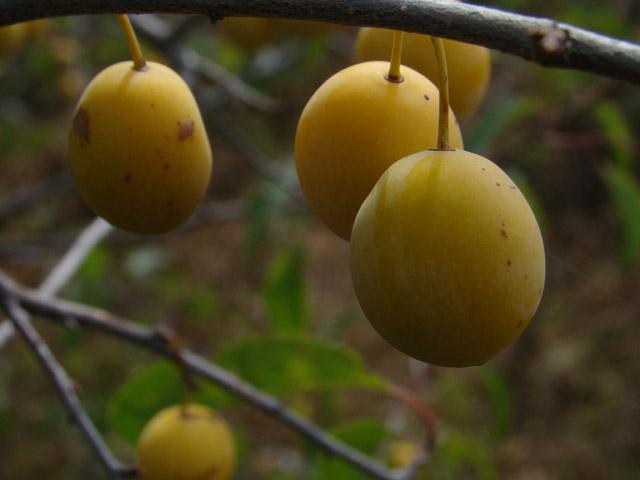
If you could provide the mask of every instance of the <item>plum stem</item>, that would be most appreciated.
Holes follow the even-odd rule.
[[[449,96],[448,73],[446,57],[443,40],[439,37],[431,36],[431,39],[435,52],[439,75],[437,88],[439,89],[439,116],[437,146],[437,150],[450,150],[449,137]]]
[[[395,31],[394,34],[392,47],[390,64],[388,73],[386,77],[387,80],[394,83],[400,83],[404,80],[401,74],[400,69],[402,54],[404,32],[400,31]]]
[[[117,17],[123,29],[131,54],[134,64],[133,69],[137,71],[142,71],[146,69],[146,62],[144,58],[138,41],[135,32],[127,15],[123,14],[118,14]]]

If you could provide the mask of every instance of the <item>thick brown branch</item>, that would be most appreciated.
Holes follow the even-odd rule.
[[[276,419],[315,443],[326,452],[350,463],[373,478],[381,480],[406,480],[413,474],[412,470],[391,471],[359,451],[336,439],[308,420],[296,414],[285,406],[276,398],[262,392],[230,372],[221,368],[189,350],[181,349],[178,353],[186,369],[192,374],[208,380],[229,392],[243,399],[266,414]],[[113,315],[106,311],[58,299],[45,298],[36,291],[20,286],[0,271],[0,299],[10,302],[14,301],[32,314],[64,323],[71,319],[83,327],[91,328],[146,348],[170,359],[176,359],[176,350],[167,344],[166,336],[155,330]]]
[[[484,7],[444,0],[84,0],[0,0],[0,25],[53,16],[106,13],[167,13],[204,15],[216,20],[229,16],[255,16],[319,20],[344,24],[376,26],[432,34],[447,38],[478,44],[548,66],[582,70],[640,85],[640,45],[600,35],[577,27],[547,19],[521,15]]]

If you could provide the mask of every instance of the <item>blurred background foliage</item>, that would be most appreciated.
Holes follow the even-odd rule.
[[[384,393],[388,381],[410,388],[436,412],[440,436],[433,457],[417,478],[446,479],[635,479],[640,477],[640,301],[640,182],[639,178],[640,88],[582,73],[547,69],[495,52],[491,88],[478,116],[463,127],[467,149],[488,156],[510,173],[531,201],[545,234],[549,277],[540,311],[517,343],[485,366],[460,370],[429,367],[397,353],[376,335],[357,308],[349,277],[347,244],[333,235],[306,211],[296,187],[291,150],[297,119],[307,99],[328,76],[349,64],[356,28],[281,21],[263,29],[258,24],[214,25],[195,18],[178,45],[200,58],[218,64],[275,101],[276,107],[262,112],[212,82],[199,81],[189,69],[180,71],[193,85],[212,139],[215,166],[208,197],[190,223],[178,232],[149,238],[117,233],[92,253],[62,296],[107,309],[146,324],[167,324],[176,330],[187,345],[283,400],[339,437],[394,467],[408,463],[425,435],[413,411]],[[129,56],[115,17],[98,16],[56,19],[45,23],[28,43],[0,60],[0,268],[34,287],[92,216],[74,192],[65,165],[66,135],[71,111],[85,84],[102,68]],[[156,410],[181,398],[180,376],[174,366],[134,347],[85,331],[38,324],[76,382],[88,411],[117,453],[130,461],[139,429]],[[102,479],[100,467],[67,418],[50,385],[24,346],[16,339],[0,352],[0,479]],[[237,479],[358,479],[364,476],[213,386],[200,385],[194,397],[221,410],[233,426],[240,449]],[[636,2],[497,0],[485,4],[569,22],[633,41],[640,35],[640,5]],[[149,59],[171,63],[177,45],[156,46],[147,38],[144,49]],[[184,18],[160,17],[171,25]]]

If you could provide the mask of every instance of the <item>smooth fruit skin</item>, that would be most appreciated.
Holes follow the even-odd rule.
[[[367,62],[348,67],[328,79],[313,95],[303,110],[297,129],[295,144],[296,169],[303,193],[310,207],[330,229],[345,240],[349,239],[355,217],[360,206],[384,171],[394,162],[409,154],[436,146],[439,94],[437,89],[426,77],[407,67],[401,67],[401,73],[404,79],[401,83],[390,82],[385,78],[389,69],[389,62]],[[462,137],[455,119],[451,114],[450,129],[451,144],[458,148],[462,148]]]
[[[184,81],[170,68],[154,62],[148,62],[145,71],[132,70],[132,62],[121,62],[108,67],[97,75],[86,88],[79,101],[74,114],[69,136],[69,165],[80,195],[95,212],[117,227],[136,233],[151,234],[164,233],[175,228],[187,219],[205,194],[211,173],[211,150],[205,129],[196,101]]]
[[[448,66],[451,108],[461,120],[468,120],[474,115],[485,96],[491,75],[491,61],[489,51],[483,47],[451,40],[443,39]],[[439,71],[431,38],[427,35],[408,33],[404,35],[402,63],[413,68],[426,76],[433,81],[437,80]],[[389,57],[393,40],[393,31],[388,29],[370,28],[360,28],[356,42],[354,61],[360,62],[385,59]]]
[[[431,364],[455,367],[478,365],[484,363],[516,339],[528,324],[540,303],[545,277],[545,258],[543,242],[536,219],[524,196],[504,172],[491,161],[468,151],[422,151],[398,161],[387,170],[365,201],[357,216],[351,239],[351,272],[356,295],[364,313],[373,326],[388,342],[407,355]]]
[[[231,476],[235,463],[235,446],[232,434],[225,421],[217,413],[205,406],[190,404],[186,406],[177,405],[166,408],[154,416],[146,425],[139,439],[137,449],[138,464],[143,480],[226,480]]]

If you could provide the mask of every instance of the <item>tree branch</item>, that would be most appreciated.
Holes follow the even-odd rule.
[[[383,27],[436,35],[461,41],[478,44],[548,66],[581,70],[626,81],[640,85],[640,45],[612,38],[549,19],[522,15],[485,7],[455,2],[450,0],[203,0],[0,0],[0,25],[53,16],[106,13],[165,13],[206,15],[214,22],[226,16],[255,16],[315,20],[346,24]]]
[[[217,84],[230,95],[237,98],[255,109],[266,112],[275,113],[280,109],[279,103],[272,98],[256,89],[216,63],[202,56],[192,49],[184,48],[179,40],[180,36],[184,33],[184,29],[192,24],[187,21],[182,23],[174,30],[159,18],[153,17],[131,18],[140,35],[146,39],[155,47],[164,53],[174,62],[179,63],[180,67],[198,75],[204,80]]]
[[[56,359],[51,351],[32,325],[28,315],[23,309],[19,307],[15,299],[6,295],[0,295],[0,304],[13,323],[16,329],[25,340],[27,344],[37,358],[55,386],[59,396],[70,415],[80,427],[87,440],[109,475],[113,477],[131,477],[137,475],[136,469],[122,465],[113,455],[100,434],[82,406],[76,394],[73,382],[66,372]]]
[[[90,328],[140,346],[172,360],[178,355],[183,362],[184,367],[190,374],[203,378],[250,403],[267,415],[281,422],[317,444],[327,453],[342,459],[374,478],[380,480],[408,480],[413,473],[413,468],[392,471],[348,445],[334,438],[319,427],[285,407],[278,399],[260,391],[234,374],[216,365],[187,349],[176,349],[167,343],[167,336],[161,332],[116,316],[102,310],[59,299],[45,298],[36,291],[18,285],[0,270],[0,299],[5,299],[4,303],[15,301],[32,314],[63,323],[73,320],[83,327]]]
[[[110,225],[101,218],[97,217],[83,230],[69,248],[65,254],[52,269],[43,281],[38,289],[39,293],[46,297],[54,296],[59,290],[65,286],[73,275],[81,265],[86,257],[100,241],[110,233],[113,229]],[[12,323],[5,321],[0,324],[0,351],[13,336],[14,330]]]

